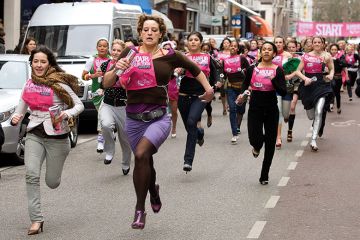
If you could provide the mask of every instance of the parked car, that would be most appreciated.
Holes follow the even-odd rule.
[[[14,154],[16,158],[19,162],[24,162],[24,157],[26,128],[29,121],[28,117],[30,113],[27,113],[21,123],[13,127],[10,123],[10,119],[18,104],[24,84],[31,76],[31,69],[29,63],[29,55],[19,55],[5,54],[0,56],[0,123],[4,132],[5,140],[0,153],[5,153]],[[78,126],[77,124],[69,135],[71,143],[71,147],[75,147],[77,142],[78,134]],[[78,119],[75,121],[78,123]]]

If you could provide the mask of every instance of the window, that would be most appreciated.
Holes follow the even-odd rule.
[[[58,26],[42,26],[30,27],[27,35],[33,37],[37,40],[38,44],[43,44],[50,48],[58,57],[65,56],[86,56],[93,55],[96,51],[96,44],[99,38],[109,38],[110,25],[60,25]]]

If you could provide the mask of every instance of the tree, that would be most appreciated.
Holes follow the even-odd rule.
[[[360,14],[360,7],[359,0],[314,0],[313,5],[313,20],[323,22],[358,22]]]

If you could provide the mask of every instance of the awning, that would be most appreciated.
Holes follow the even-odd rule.
[[[256,18],[255,20],[254,16],[248,16],[249,19],[258,26],[260,27],[261,26],[261,22],[259,22]]]
[[[138,5],[142,8],[143,12],[147,14],[151,14],[151,10],[152,8],[150,3],[149,0],[117,0],[120,2],[125,4]]]
[[[251,32],[253,32],[255,36],[256,35],[263,37],[273,37],[273,32],[271,27],[269,23],[264,19],[258,16],[250,16],[255,20],[251,22],[250,27]],[[261,24],[260,26],[255,23],[254,21],[255,21]]]
[[[255,12],[243,5],[233,0],[226,0],[229,2],[237,6],[248,15],[260,16],[261,15]]]

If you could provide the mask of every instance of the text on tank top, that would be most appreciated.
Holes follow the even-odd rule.
[[[224,71],[227,73],[233,73],[242,71],[241,64],[241,60],[240,55],[234,55],[236,56],[231,56],[228,58],[224,60]]]
[[[136,90],[149,88],[156,87],[157,85],[153,61],[151,55],[147,53],[141,53],[137,52],[134,58],[131,63],[130,67],[124,71],[124,73],[120,76],[121,82],[126,88],[128,90]]]
[[[303,59],[304,67],[304,71],[307,73],[322,73],[323,65],[323,58],[318,56],[313,56],[309,54],[304,54],[302,58]]]
[[[49,107],[53,106],[53,98],[54,94],[53,90],[49,87],[44,85],[38,84],[36,84],[30,79],[26,82],[22,96],[22,98],[27,105],[28,105],[31,110],[37,110],[45,112],[49,111]]]
[[[257,91],[273,91],[275,90],[272,84],[272,80],[276,75],[276,68],[272,68],[266,67],[268,68],[263,67],[259,68],[260,67],[255,67],[253,71],[253,72],[250,85],[251,85],[251,89]]]
[[[190,54],[186,56],[192,61],[197,64],[197,65],[200,69],[206,76],[207,77],[209,77],[210,73],[210,55],[205,53],[201,53],[197,54]],[[185,74],[187,77],[194,78],[194,76],[188,71],[186,71]]]

